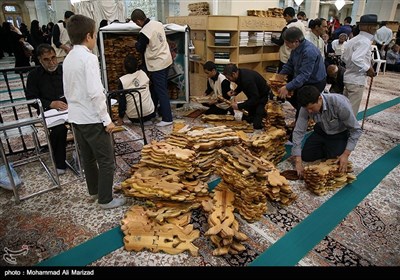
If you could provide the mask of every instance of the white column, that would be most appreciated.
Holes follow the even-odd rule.
[[[354,0],[353,4],[352,15],[351,13],[352,20],[352,24],[354,24],[359,21],[360,17],[365,13],[365,10],[366,0]]]
[[[37,19],[39,22],[40,26],[44,25],[48,25],[46,24],[51,21],[49,17],[49,14],[47,0],[35,0],[35,6],[37,15]]]
[[[54,0],[52,0],[52,7],[55,12],[55,19],[54,23],[55,23],[59,20],[64,20],[64,13],[67,11],[73,11],[73,8],[69,0],[60,1]]]
[[[398,0],[387,1],[371,0],[366,1],[364,0],[365,3],[365,7],[364,14],[377,14],[378,16],[378,21],[393,21],[396,15],[397,8],[400,3],[400,1]]]
[[[320,0],[305,0],[304,2],[305,8],[305,12],[307,16],[308,19],[313,19],[321,17],[323,17],[320,12]],[[328,10],[329,12],[329,7]]]
[[[318,17],[323,18],[324,18],[329,21],[329,14],[330,4],[328,3],[324,4],[326,3],[321,3],[320,9]]]
[[[25,1],[24,3],[28,10],[30,19],[32,22],[32,20],[36,20],[37,19],[37,15],[35,7],[35,2],[33,1]],[[27,23],[29,29],[30,24],[31,23]]]
[[[294,4],[294,0],[285,0],[285,6],[283,7],[294,7],[295,3]]]

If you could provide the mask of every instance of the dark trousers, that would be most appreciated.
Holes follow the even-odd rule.
[[[153,72],[152,71],[150,77],[152,84],[152,89],[151,93],[153,102],[155,106],[155,110],[157,110],[157,105],[160,104],[160,113],[162,117],[162,121],[168,122],[172,122],[172,115],[169,95],[168,88],[168,82],[167,80],[169,67],[165,68],[165,69]]]
[[[50,134],[49,135],[54,157],[55,158],[56,166],[59,169],[66,169],[66,165],[65,161],[66,159],[67,131],[67,127],[63,124],[50,128],[49,130]]]
[[[155,117],[156,115],[156,113],[154,112],[146,116],[143,116],[142,119],[143,122],[149,121]],[[138,118],[128,118],[132,123],[136,124],[140,123],[140,119]]]
[[[218,107],[214,104],[210,105],[206,104],[208,105],[202,104],[210,108],[203,113],[206,115],[214,114],[217,115],[225,115],[229,112],[232,115],[234,115],[234,112],[232,108],[227,109],[223,109]]]
[[[100,123],[96,124],[85,124],[83,125],[73,124],[77,141],[80,151],[87,185],[90,195],[98,194],[98,204],[104,204],[109,203],[113,198],[112,194],[113,180],[115,168],[114,157],[114,150],[112,142],[111,135],[106,132],[103,124]]]
[[[243,108],[248,112],[247,116],[243,114],[242,119],[243,120],[247,121],[249,123],[253,123],[253,128],[255,129],[259,129],[263,128],[263,120],[266,116],[265,105],[267,104],[268,98],[266,97],[261,100],[254,106],[253,107]]]
[[[328,159],[335,158],[341,155],[344,151],[346,147],[349,135],[347,130],[337,134],[331,135],[326,134],[320,127],[318,122],[314,127],[314,131],[307,139],[302,150],[302,160],[306,162],[310,162],[321,159]]]

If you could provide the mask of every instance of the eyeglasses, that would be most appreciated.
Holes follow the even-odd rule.
[[[55,56],[53,56],[49,58],[45,57],[47,58],[41,58],[41,59],[44,63],[57,62],[57,57]]]

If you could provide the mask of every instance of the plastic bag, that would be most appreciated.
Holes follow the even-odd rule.
[[[12,186],[9,178],[8,175],[5,165],[1,165],[0,168],[0,187],[4,188],[8,190],[12,190]],[[14,182],[17,187],[20,185],[21,185],[22,181],[21,179],[13,167],[13,163],[9,163],[9,167],[10,167]]]

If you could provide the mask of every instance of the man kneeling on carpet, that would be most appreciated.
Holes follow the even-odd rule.
[[[361,128],[353,113],[351,105],[347,97],[340,94],[331,94],[320,93],[316,87],[312,86],[303,86],[298,93],[298,102],[301,107],[297,121],[293,133],[293,141],[292,154],[295,158],[297,174],[302,178],[304,169],[301,161],[310,162],[321,159],[338,158],[339,168],[340,173],[347,171],[348,158],[354,149],[359,138],[362,132]],[[309,116],[315,121],[314,131],[306,140],[302,149],[302,140],[304,139],[307,129]]]
[[[218,99],[218,98],[222,98],[228,100],[230,100],[228,93],[231,90],[230,85],[230,81],[222,74],[217,71],[215,63],[211,61],[207,61],[203,66],[204,71],[207,76],[207,88],[205,92],[205,96],[211,96],[215,98],[215,102],[213,103],[201,104],[210,108],[203,114],[209,115],[210,114],[225,115],[228,113],[234,116],[234,112],[230,105]]]
[[[144,88],[139,90],[141,96],[142,110],[143,115],[142,118],[144,125],[152,125],[151,119],[155,117],[154,106],[149,88],[149,79],[146,73],[142,70],[137,70],[137,59],[132,55],[130,54],[125,57],[124,66],[127,74],[119,78],[119,89]],[[139,115],[135,105],[135,100],[138,107],[137,107],[140,111],[140,102],[139,95],[136,91],[131,94],[122,94],[119,98],[119,106],[118,104],[119,117],[117,121],[117,125],[122,125],[124,115],[126,114],[131,122],[135,124],[139,124]]]
[[[234,98],[231,101],[231,105],[234,110],[247,110],[248,115],[243,114],[242,120],[252,123],[254,129],[263,129],[263,119],[267,114],[265,110],[265,105],[267,104],[270,92],[270,89],[265,80],[258,72],[250,69],[239,68],[234,64],[227,64],[224,69],[224,74],[229,81],[237,84],[236,89],[228,93],[229,96],[235,96],[242,92],[246,95],[247,99],[242,103],[237,103]]]

